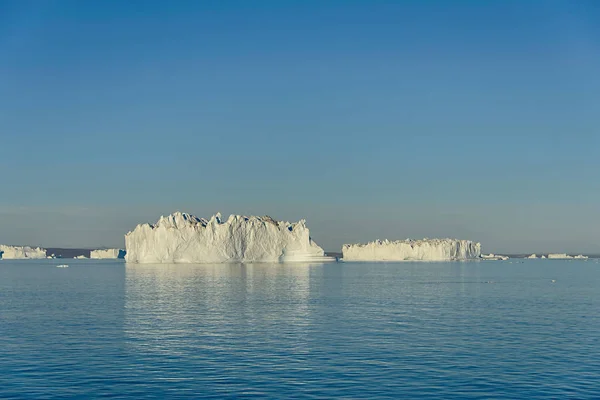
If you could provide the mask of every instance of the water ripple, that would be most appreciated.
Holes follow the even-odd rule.
[[[0,263],[0,399],[127,398],[380,398],[513,399],[596,398],[600,397],[600,269],[596,263],[541,263],[534,260],[521,264],[491,263],[406,263],[295,265],[127,265],[117,262],[73,262],[68,270],[57,270],[49,260]]]

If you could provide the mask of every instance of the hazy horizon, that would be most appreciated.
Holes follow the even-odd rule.
[[[4,1],[0,3],[0,127],[2,194],[0,198],[0,243],[54,247],[124,247],[123,235],[140,223],[156,221],[159,216],[182,210],[205,218],[215,213],[265,215],[292,222],[304,217],[315,241],[327,251],[339,251],[342,244],[387,239],[450,237],[480,241],[484,252],[511,253],[545,252],[600,253],[600,172],[598,121],[600,98],[599,8],[595,2],[374,2],[370,1],[242,2],[136,2]]]

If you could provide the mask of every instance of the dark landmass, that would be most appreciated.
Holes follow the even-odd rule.
[[[83,255],[89,259],[92,249],[61,248],[60,248],[47,248],[46,256],[50,256],[53,254],[58,258],[72,258]],[[510,258],[526,258],[532,253],[522,254],[510,254],[498,253],[509,257]],[[335,257],[341,259],[343,254],[340,252],[332,252],[326,251],[325,254],[326,256]],[[591,258],[600,258],[600,254],[583,254]],[[547,253],[537,253],[538,259],[542,254],[546,256],[549,254]],[[571,255],[577,255],[574,253],[567,253]]]
[[[46,256],[50,256],[53,254],[58,258],[74,258],[82,255],[89,258],[92,249],[85,249],[63,248],[47,248]]]

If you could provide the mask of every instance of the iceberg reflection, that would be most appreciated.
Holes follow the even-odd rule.
[[[125,307],[125,334],[131,344],[139,350],[168,354],[174,356],[201,351],[224,351],[231,347],[233,341],[246,340],[248,347],[252,347],[254,339],[263,341],[272,339],[281,344],[280,335],[288,335],[290,346],[295,347],[303,342],[309,320],[310,278],[311,271],[321,271],[322,264],[306,264],[302,263],[276,264],[126,264]],[[238,343],[235,351],[244,350]]]

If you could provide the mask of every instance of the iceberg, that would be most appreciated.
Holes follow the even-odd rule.
[[[46,249],[40,247],[20,246],[16,246],[0,245],[0,259],[39,259],[46,258]]]
[[[550,259],[572,259],[573,257],[564,253],[550,253],[552,254],[548,254],[547,258]]]
[[[378,240],[365,244],[347,244],[342,247],[343,261],[441,261],[475,259],[481,256],[481,244],[468,240],[446,239],[429,239],[415,240],[408,239],[401,241]]]
[[[88,258],[84,255],[78,255],[72,258],[76,259],[86,259]]]
[[[481,254],[480,257],[481,259],[488,260],[494,260],[501,261],[499,260],[505,261],[503,260],[507,260],[510,258],[507,256],[499,255],[492,253],[486,255],[485,254]]]
[[[529,259],[536,259],[537,257],[538,256],[534,253],[527,257]]]
[[[550,253],[552,254],[548,254],[547,258],[550,259],[588,259],[588,257],[580,254],[581,255],[572,256],[565,253]]]
[[[90,259],[121,259],[125,258],[125,251],[121,249],[99,249],[90,251]]]
[[[224,222],[219,212],[208,220],[187,213],[177,212],[166,217],[161,217],[156,224],[141,224],[125,235],[126,249],[125,261],[132,263],[215,263],[238,262],[279,262],[334,261],[334,258],[325,256],[323,249],[312,240],[304,220],[294,223],[277,221],[268,216],[260,217],[252,216],[232,215]]]

